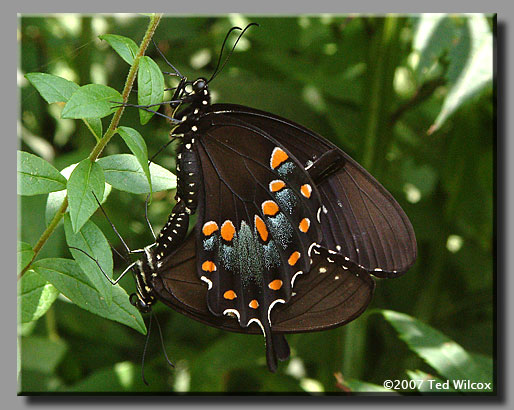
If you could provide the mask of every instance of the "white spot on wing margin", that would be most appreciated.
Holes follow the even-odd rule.
[[[207,278],[208,277],[203,276],[202,275],[200,279],[204,282],[207,283],[208,287],[208,289],[209,291],[212,287],[212,281]]]
[[[264,328],[260,320],[256,318],[252,318],[248,323],[248,327],[252,322],[256,322],[259,326],[260,327],[263,334],[266,339],[266,336]]]
[[[223,311],[223,315],[229,315],[227,314],[232,313],[236,315],[239,323],[240,323],[240,316],[239,312],[235,309],[227,309]]]
[[[268,309],[268,320],[270,327],[271,325],[271,321],[270,317],[271,311],[275,304],[279,302],[281,303],[285,303],[285,300],[281,299],[277,299],[271,303]]]
[[[293,287],[297,276],[304,273],[302,272],[304,271],[298,271],[298,273],[297,271],[293,277],[292,276],[291,283],[291,287]]]

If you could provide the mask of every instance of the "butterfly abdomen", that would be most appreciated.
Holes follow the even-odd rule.
[[[194,147],[195,141],[195,137],[189,134],[184,136],[184,140],[177,154],[177,175],[178,179],[177,184],[177,201],[182,200],[185,204],[186,210],[189,214],[193,214],[196,210],[198,202],[198,194],[201,182],[200,166]]]

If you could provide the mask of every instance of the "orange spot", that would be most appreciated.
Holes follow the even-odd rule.
[[[232,290],[229,290],[224,293],[223,297],[228,300],[232,300],[236,298],[237,297],[236,293]]]
[[[276,147],[273,151],[271,158],[270,164],[272,169],[276,169],[278,167],[285,161],[289,158],[287,154],[280,148]]]
[[[278,205],[273,201],[270,200],[263,202],[262,207],[263,213],[268,216],[273,216],[277,214],[279,210],[279,209]]]
[[[269,288],[273,290],[279,290],[282,286],[283,282],[281,280],[277,279],[269,283]]]
[[[301,256],[299,252],[297,251],[296,251],[292,253],[288,260],[289,265],[293,266],[296,264],[300,257]]]
[[[268,238],[268,231],[266,226],[264,222],[259,216],[255,216],[255,225],[258,232],[262,240],[262,241],[266,242]]]
[[[299,225],[300,232],[306,233],[308,230],[310,226],[310,220],[307,218],[303,218]]]
[[[312,190],[311,186],[309,184],[305,184],[301,186],[301,192],[304,197],[309,198],[310,198]]]
[[[218,225],[213,221],[208,221],[210,222],[206,222],[203,226],[202,231],[205,236],[209,236],[214,232],[218,230]]]
[[[230,220],[226,220],[223,224],[221,228],[221,234],[222,238],[226,241],[232,241],[233,238],[235,233],[235,228],[233,224]]]
[[[255,300],[253,300],[249,303],[249,307],[255,309],[256,309],[260,306],[259,305],[258,301],[254,299]]]
[[[285,183],[283,181],[279,180],[275,180],[271,182],[269,186],[271,192],[277,192],[284,188],[285,187]]]
[[[216,266],[214,262],[210,261],[204,261],[202,265],[202,270],[208,272],[212,272],[216,270]]]

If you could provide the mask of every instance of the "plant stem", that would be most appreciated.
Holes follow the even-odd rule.
[[[62,218],[68,206],[68,200],[66,195],[61,206],[48,226],[41,236],[36,244],[33,249],[34,254],[31,260],[27,266],[22,270],[18,276],[18,280],[22,277],[24,273],[28,270],[38,254],[41,249],[55,229]]]
[[[122,94],[122,103],[127,103],[138,69],[140,57],[143,56],[163,14],[154,14],[151,18],[149,26],[142,41],[137,54],[131,67],[128,75],[125,84]],[[104,148],[115,133],[124,110],[124,106],[122,105],[115,113],[108,128],[105,133],[102,139],[98,142],[89,156],[89,158],[93,163],[99,157]]]
[[[375,33],[376,38],[372,39],[368,59],[368,76],[370,87],[367,91],[364,121],[365,126],[364,133],[364,142],[362,156],[362,165],[373,174],[381,169],[382,160],[376,155],[388,146],[392,135],[389,121],[391,108],[394,99],[393,80],[397,62],[398,51],[400,47],[399,40],[399,34],[402,24],[402,18],[392,15],[384,18],[379,29]]]
[[[344,376],[358,379],[362,377],[362,373],[364,368],[362,361],[365,355],[366,335],[367,322],[365,317],[361,317],[356,320],[348,324],[344,328],[344,339],[342,363],[342,372]]]
[[[399,51],[401,44],[399,37],[399,33],[404,23],[401,17],[394,15],[390,15],[378,20],[372,30],[369,30],[370,38],[367,60],[367,82],[369,86],[364,97],[363,133],[364,139],[361,155],[362,165],[379,179],[380,174],[384,172],[386,164],[384,160],[386,150],[389,146],[393,136],[389,121],[394,99],[393,78],[399,59]],[[367,327],[366,320],[362,317],[344,327],[343,355],[342,372],[344,377],[360,378],[364,373],[366,366],[365,354]]]
[[[59,341],[60,339],[57,329],[54,304],[48,310],[45,315],[45,321],[47,333],[50,340],[55,341]]]
[[[154,33],[162,17],[162,14],[152,14],[149,25],[138,51],[137,55],[129,71],[122,94],[123,103],[127,102],[137,73],[140,57],[143,56]],[[53,232],[64,215],[68,206],[68,199],[66,195],[61,206],[49,225],[43,233],[36,244],[33,249],[34,254],[29,264],[22,270],[18,276],[19,281],[25,272],[29,269],[36,258],[39,252]],[[123,113],[125,107],[121,106],[115,113],[108,128],[100,141],[98,141],[88,158],[93,162],[99,157],[106,145],[115,133]]]

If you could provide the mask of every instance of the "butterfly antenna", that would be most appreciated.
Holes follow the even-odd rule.
[[[154,39],[152,37],[152,41],[155,47],[160,55],[165,61],[174,71],[176,73],[165,73],[171,75],[175,75],[179,77],[180,79],[184,79],[185,77],[180,73],[178,69],[169,62],[157,45]]]
[[[149,384],[146,379],[144,374],[144,370],[145,360],[148,344],[151,332],[152,323],[152,319],[153,315],[150,315],[150,316],[147,335],[143,351],[142,360],[141,372],[143,382],[148,386]]]
[[[209,83],[214,77],[215,76],[220,65],[223,54],[224,47],[226,43],[231,32],[237,29],[238,30],[243,30],[239,27],[235,26],[236,27],[233,27],[228,31],[224,40],[222,44],[221,49],[219,55],[218,61],[215,69],[211,77],[207,82]]]
[[[121,241],[124,247],[128,254],[131,254],[132,252],[119,233],[114,225],[109,218],[98,199],[93,191],[92,190],[93,195],[99,206],[99,207],[111,226],[114,231],[118,237]]]
[[[232,27],[228,32],[223,42],[220,53],[217,65],[212,75],[206,83],[210,83],[223,69],[226,64],[230,58],[239,41],[247,30],[252,26],[260,26],[256,23],[249,23],[243,30],[239,27]],[[231,50],[228,55],[220,69],[221,58],[222,60],[223,50],[225,45],[231,32],[237,29],[242,31],[236,40]]]
[[[161,327],[159,322],[157,316],[155,316],[155,321],[156,321],[160,337],[161,345],[165,358],[167,362],[170,366],[174,368],[175,367],[171,361],[170,360],[168,356],[165,348],[164,343]],[[153,310],[152,312],[152,317],[153,315]]]

